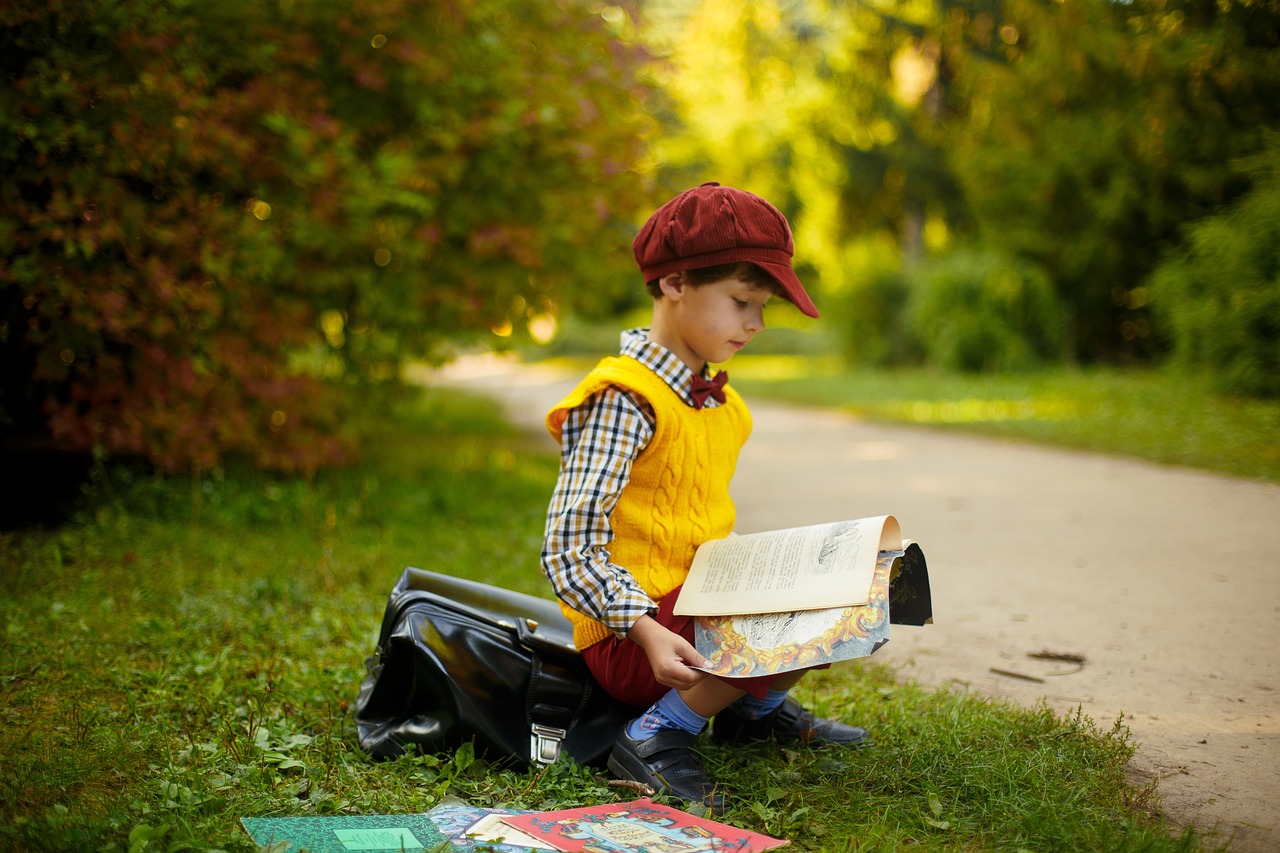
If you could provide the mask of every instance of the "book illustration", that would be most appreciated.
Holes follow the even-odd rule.
[[[674,611],[679,615],[710,616],[733,616],[867,605],[879,551],[899,551],[904,548],[899,523],[889,515],[728,537],[703,543],[697,550]]]
[[[502,817],[503,822],[525,831],[558,850],[588,853],[618,853],[640,851],[647,853],[702,853],[706,851],[764,851],[789,844],[789,842],[692,815],[674,808],[660,805],[645,798],[632,802]]]
[[[753,677],[774,674],[871,655],[889,640],[891,624],[923,625],[933,622],[926,564],[920,547],[912,542],[902,551],[880,552],[866,605],[777,613],[734,616],[699,616],[694,619],[694,645],[709,663],[703,669],[722,677]]]
[[[273,853],[296,853],[303,850],[312,853],[411,853],[436,850],[449,841],[426,814],[355,816],[345,815],[271,818],[245,817],[239,821],[258,847],[270,847]]]
[[[531,835],[503,822],[503,817],[528,813],[523,810],[489,808],[450,803],[437,805],[426,814],[450,841],[455,851],[475,850],[487,853],[530,853],[555,849]]]

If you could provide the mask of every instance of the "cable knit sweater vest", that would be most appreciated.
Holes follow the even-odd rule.
[[[611,561],[631,572],[645,592],[656,601],[684,582],[697,547],[706,541],[727,536],[734,529],[735,509],[728,490],[740,450],[751,432],[751,416],[744,402],[732,387],[725,386],[726,402],[715,408],[694,409],[652,371],[631,357],[604,358],[547,416],[547,427],[558,442],[568,412],[610,385],[630,390],[648,401],[656,416],[654,437],[633,463],[630,479],[610,517],[614,540],[608,544]],[[612,635],[606,626],[561,604],[566,616],[574,623],[574,641],[581,650]]]

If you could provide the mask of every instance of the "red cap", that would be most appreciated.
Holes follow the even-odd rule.
[[[661,207],[650,216],[633,241],[633,253],[646,282],[677,272],[746,260],[761,267],[778,283],[784,296],[808,316],[819,317],[818,311],[791,267],[794,245],[790,228],[783,214],[767,201],[751,193],[710,182],[685,191]]]

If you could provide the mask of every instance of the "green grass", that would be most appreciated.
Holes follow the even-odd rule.
[[[1112,454],[1272,482],[1280,481],[1280,402],[1228,397],[1214,392],[1206,380],[1157,371],[1061,370],[994,376],[962,376],[919,371],[884,371],[845,369],[835,360],[780,356],[739,356],[731,365],[734,383],[752,399],[769,398],[841,409],[872,419],[995,436]]]
[[[251,850],[237,817],[419,812],[450,796],[485,805],[551,808],[629,799],[635,794],[606,786],[597,771],[567,764],[537,773],[487,764],[468,750],[375,763],[359,752],[350,710],[391,586],[405,565],[433,568],[529,592],[546,592],[536,564],[545,504],[555,475],[556,459],[504,425],[487,402],[432,391],[387,422],[358,466],[305,479],[275,478],[234,466],[203,479],[150,477],[120,466],[100,470],[79,516],[59,529],[0,532],[0,850]],[[873,664],[825,672],[800,688],[801,697],[822,712],[871,727],[876,746],[854,752],[756,748],[732,751],[708,744],[708,764],[735,796],[730,823],[791,838],[795,850],[1194,850],[1197,836],[1173,832],[1152,816],[1152,791],[1129,784],[1125,766],[1134,749],[1122,725],[1100,728],[1084,717],[1059,718],[1045,708],[1017,709],[958,691],[924,689]]]

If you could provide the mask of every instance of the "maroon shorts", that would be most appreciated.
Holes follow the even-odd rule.
[[[607,693],[622,702],[640,707],[652,705],[670,689],[656,680],[646,654],[636,642],[611,636],[585,649],[582,653],[590,671]],[[678,587],[658,601],[657,622],[693,644],[694,640],[693,617],[673,615],[673,610],[682,588]],[[725,679],[731,684],[758,698],[762,698],[773,682],[787,673],[749,678]]]

